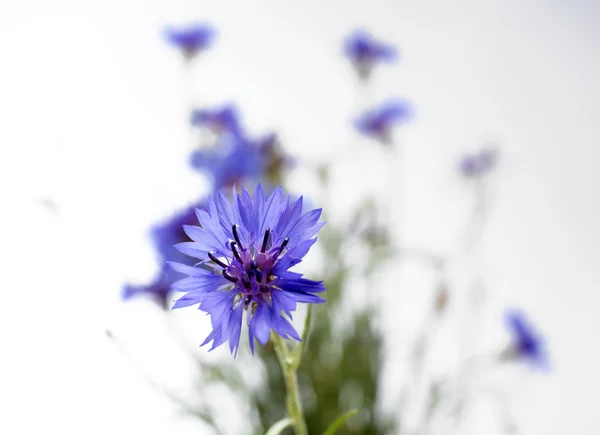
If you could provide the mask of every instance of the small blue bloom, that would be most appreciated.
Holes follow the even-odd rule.
[[[390,100],[368,111],[354,121],[355,128],[361,133],[366,136],[374,138],[385,144],[390,144],[392,140],[391,137],[391,130],[394,124],[398,124],[405,121],[411,117],[413,112],[410,104],[403,100]]]
[[[122,290],[122,297],[126,300],[139,295],[149,295],[155,298],[158,304],[164,308],[167,308],[167,299],[171,285],[175,280],[177,276],[166,264],[167,261],[175,261],[190,265],[194,264],[193,260],[179,252],[173,245],[190,240],[183,230],[183,225],[190,225],[197,222],[195,212],[196,208],[204,206],[205,201],[199,201],[177,213],[165,221],[153,226],[150,230],[149,235],[161,267],[157,275],[149,284],[141,285],[136,285],[126,284]]]
[[[506,325],[512,336],[512,343],[509,354],[517,358],[522,359],[528,362],[534,367],[547,369],[549,365],[548,359],[544,347],[544,339],[539,336],[525,315],[522,311],[510,310],[505,315],[505,319]]]
[[[223,106],[211,109],[197,109],[192,112],[190,121],[193,126],[202,127],[206,127],[216,134],[230,133],[236,136],[241,136],[242,134],[240,119],[237,109],[231,104],[227,104]]]
[[[459,163],[459,167],[460,171],[464,176],[469,178],[474,177],[480,174],[479,162],[477,157],[472,155],[467,155],[462,157]]]
[[[267,158],[255,144],[235,135],[223,135],[213,148],[195,150],[190,156],[190,165],[195,169],[206,172],[212,178],[213,192],[250,180],[259,179],[263,174]]]
[[[208,48],[212,43],[216,33],[212,26],[205,24],[193,24],[186,27],[174,29],[175,28],[167,28],[165,31],[165,36],[168,42],[174,46],[181,49],[184,55],[188,59],[190,59],[200,52]]]
[[[349,58],[361,79],[366,80],[369,78],[373,67],[377,62],[394,62],[397,58],[397,52],[394,47],[376,40],[365,30],[360,29],[355,31],[344,41],[344,54]]]
[[[265,197],[262,187],[259,183],[252,198],[244,188],[240,195],[234,189],[232,202],[218,192],[215,199],[209,198],[205,209],[196,211],[200,226],[184,226],[184,230],[193,241],[176,245],[181,252],[201,261],[194,267],[178,263],[170,263],[175,270],[189,276],[172,285],[172,289],[185,294],[173,304],[173,309],[199,304],[199,309],[211,315],[212,331],[201,345],[212,342],[211,350],[228,341],[231,352],[237,353],[244,312],[248,326],[250,345],[253,353],[255,338],[264,345],[268,342],[271,329],[284,338],[301,339],[288,320],[299,303],[321,303],[323,299],[314,294],[325,291],[324,283],[303,278],[302,274],[288,270],[300,262],[317,240],[315,236],[325,222],[318,222],[321,213],[321,208],[302,214],[302,197],[292,203],[289,197],[283,198],[281,186],[277,188],[269,197]]]
[[[473,178],[481,176],[491,171],[495,166],[497,162],[498,156],[496,151],[491,149],[485,149],[476,154],[470,155],[466,155],[459,161],[459,169],[462,175],[468,178]]]

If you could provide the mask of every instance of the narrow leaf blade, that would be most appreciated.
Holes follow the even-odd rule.
[[[265,435],[278,435],[286,428],[292,425],[294,421],[290,418],[284,418],[276,423],[272,426],[268,430]]]
[[[339,430],[346,420],[357,414],[358,414],[359,410],[358,409],[354,409],[350,411],[349,411],[342,415],[329,426],[327,430],[322,434],[324,435],[333,435]]]

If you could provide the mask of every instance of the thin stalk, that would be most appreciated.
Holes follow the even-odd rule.
[[[304,329],[302,335],[302,340],[295,349],[292,353],[292,355],[294,362],[293,369],[297,370],[301,362],[305,345],[308,338],[310,327],[312,315],[312,310],[314,305],[310,304],[308,307],[306,316],[304,324]]]
[[[386,219],[384,223],[389,229],[395,231],[395,235],[400,242],[402,249],[406,243],[405,236],[406,214],[406,199],[407,182],[405,158],[405,154],[402,141],[397,140],[390,144],[386,150],[386,158],[387,162],[386,173],[386,187],[388,194],[385,200]],[[397,210],[395,215],[394,210]]]
[[[283,338],[273,332],[272,331],[271,336],[279,362],[281,366],[285,382],[287,395],[286,400],[287,412],[292,420],[296,435],[308,435],[307,427],[304,418],[301,400],[300,397],[296,370],[294,358],[291,357],[287,346]]]

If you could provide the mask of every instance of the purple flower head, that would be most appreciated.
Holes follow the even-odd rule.
[[[512,344],[509,352],[513,357],[521,359],[530,363],[533,367],[538,368],[547,369],[549,365],[548,359],[544,347],[544,342],[543,337],[539,336],[525,315],[522,311],[510,310],[505,315],[505,319],[506,325],[512,336]]]
[[[374,138],[385,144],[391,144],[391,130],[394,124],[398,124],[405,121],[411,117],[413,113],[411,105],[407,102],[403,100],[390,100],[368,111],[354,121],[355,128],[361,133],[366,136]]]
[[[254,143],[247,141],[241,137],[233,135],[225,135],[220,138],[218,143],[213,148],[196,150],[190,155],[190,164],[194,168],[207,173],[211,177],[213,184],[213,189],[215,192],[227,187],[231,187],[235,184],[241,184],[241,182],[258,178],[263,174],[266,162],[266,156],[261,153]]]
[[[165,266],[167,261],[175,261],[191,265],[195,263],[187,256],[180,253],[173,245],[190,240],[183,230],[183,225],[190,225],[197,222],[195,212],[196,208],[204,206],[205,201],[199,201],[151,228],[149,234],[161,267],[160,271],[150,283],[143,285],[137,285],[125,284],[122,290],[122,297],[126,300],[139,295],[149,295],[153,297],[161,307],[167,308],[167,299],[171,285],[177,277],[170,267]]]
[[[324,283],[303,278],[302,274],[288,270],[300,262],[318,238],[314,237],[325,222],[318,222],[321,213],[321,208],[302,214],[302,197],[292,203],[289,197],[283,198],[282,190],[279,186],[267,199],[260,184],[256,188],[253,198],[243,187],[240,195],[234,189],[232,202],[218,192],[215,199],[209,198],[205,210],[195,210],[200,226],[185,226],[184,230],[193,241],[176,245],[181,252],[200,261],[195,268],[179,263],[171,263],[174,270],[189,276],[172,285],[173,290],[184,292],[183,296],[174,303],[173,309],[199,304],[199,309],[211,315],[212,331],[201,345],[212,342],[211,350],[228,341],[231,352],[237,354],[243,317],[245,312],[248,326],[250,346],[254,353],[254,339],[265,345],[272,330],[283,338],[301,339],[288,320],[299,303],[319,303],[325,301],[314,294],[325,290]]]
[[[361,79],[366,80],[370,77],[371,72],[374,65],[379,62],[394,62],[397,58],[397,50],[392,46],[375,40],[370,33],[360,29],[354,31],[344,42],[344,54],[349,58],[358,74]]]
[[[210,109],[198,109],[193,111],[191,115],[191,125],[199,127],[206,127],[218,135],[226,133],[230,133],[236,136],[241,136],[242,132],[239,115],[237,109],[232,104],[228,104],[221,107]]]
[[[467,155],[462,158],[459,163],[459,169],[462,175],[468,178],[473,178],[478,177],[490,172],[496,165],[498,158],[498,154],[496,150],[490,149],[482,149],[479,153],[471,155]]]
[[[195,55],[209,47],[212,43],[216,33],[212,26],[205,24],[194,24],[184,27],[175,29],[173,28],[167,28],[165,31],[165,36],[168,42],[174,46],[182,50],[184,56],[188,59],[192,59]]]

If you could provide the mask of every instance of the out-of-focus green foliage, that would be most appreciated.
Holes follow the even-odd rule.
[[[355,407],[360,412],[344,423],[338,433],[357,434],[389,434],[394,427],[394,422],[377,415],[376,404],[379,388],[378,383],[383,357],[382,337],[374,325],[373,319],[376,313],[373,308],[365,307],[350,319],[345,319],[343,329],[334,327],[331,315],[344,299],[344,292],[348,291],[347,281],[349,274],[340,255],[339,247],[345,235],[336,228],[324,229],[319,241],[325,252],[329,277],[325,280],[328,302],[314,307],[309,335],[298,374],[306,421],[310,434],[322,434],[339,417]],[[284,412],[285,390],[284,382],[276,356],[269,345],[260,349],[260,356],[266,368],[266,381],[263,390],[253,397],[254,406],[258,413],[262,427],[256,428],[256,434],[263,434],[265,430],[281,418]],[[291,429],[284,433],[293,433]]]

